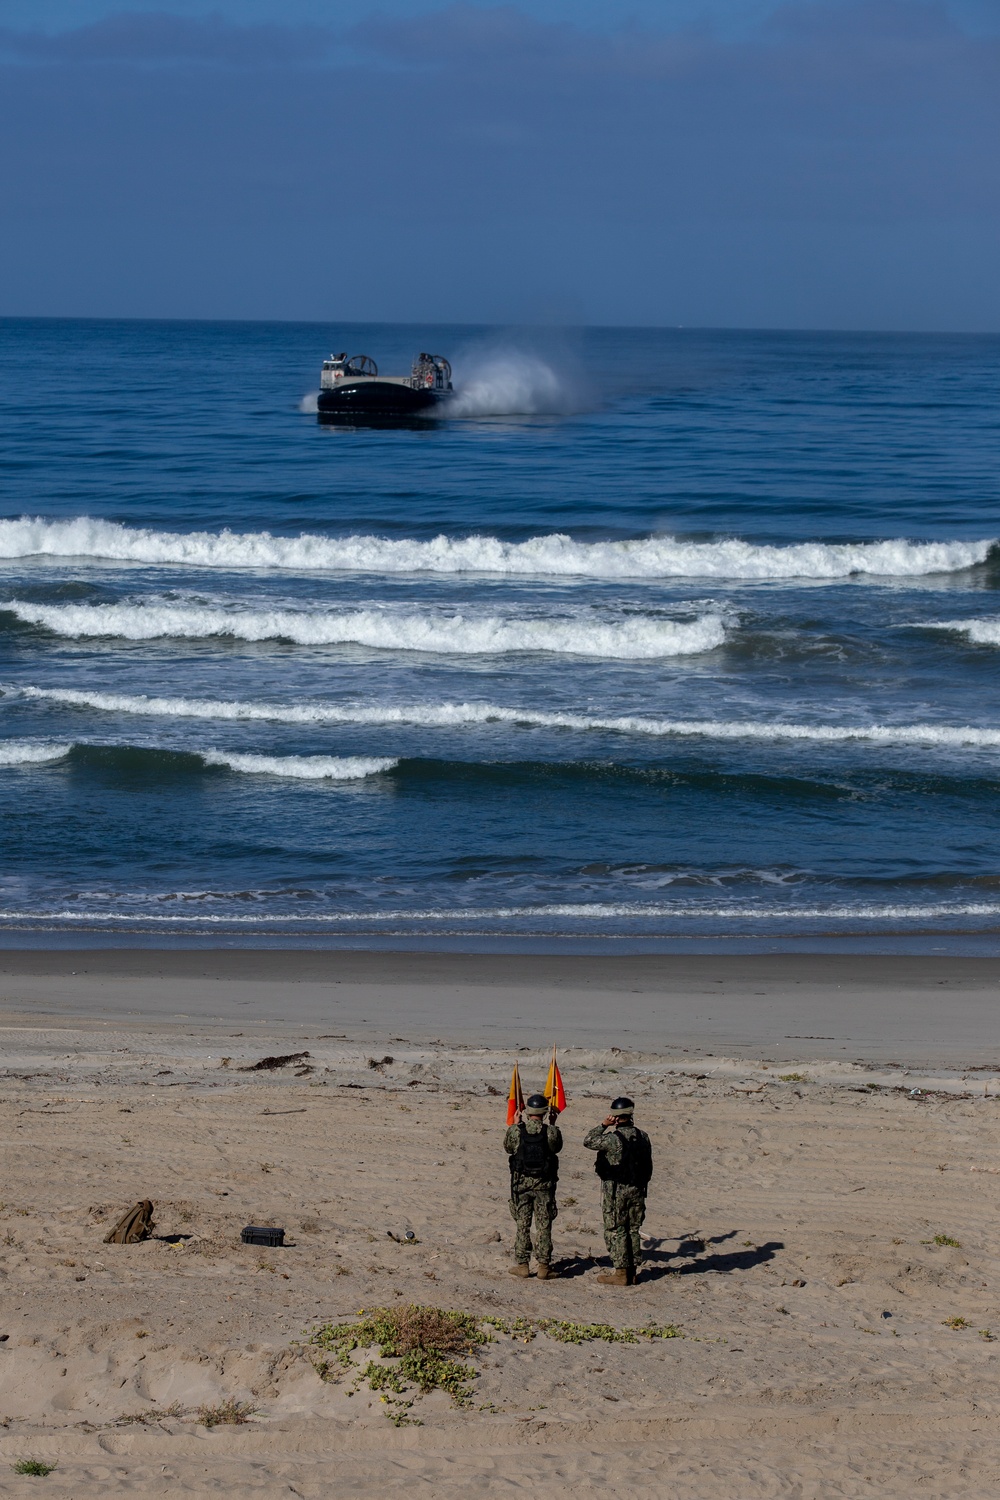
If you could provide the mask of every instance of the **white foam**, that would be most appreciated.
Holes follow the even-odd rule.
[[[220,569],[264,568],[298,571],[345,571],[391,574],[424,572],[651,579],[678,578],[747,580],[836,579],[857,575],[911,577],[959,571],[984,561],[995,544],[994,539],[919,543],[902,539],[850,544],[805,543],[781,547],[755,545],[736,539],[692,543],[664,536],[633,540],[584,543],[558,533],[515,543],[484,534],[457,539],[441,535],[426,541],[358,535],[339,538],[307,534],[285,539],[266,532],[240,534],[233,531],[177,533],[134,528],[85,516],[64,522],[24,517],[0,522],[0,560],[44,556]]]
[[[531,727],[613,732],[662,737],[700,737],[725,740],[802,741],[834,743],[858,741],[894,745],[920,745],[956,748],[994,749],[1000,747],[1000,728],[935,724],[810,724],[757,721],[659,719],[641,716],[600,716],[515,708],[485,703],[427,703],[407,705],[330,704],[318,703],[292,705],[100,693],[69,689],[7,686],[4,693],[111,712],[225,720],[257,720],[301,724],[414,725],[432,727],[457,727],[474,724],[505,723]]]
[[[280,757],[210,750],[197,752],[207,765],[225,766],[238,772],[308,780],[325,779],[340,781],[360,779],[387,771],[399,764],[397,760],[389,758],[357,757],[299,756]]]
[[[595,902],[486,907],[482,908],[380,909],[357,911],[221,913],[206,911],[191,914],[111,910],[85,911],[74,909],[46,912],[0,909],[0,921],[55,921],[73,923],[109,923],[214,925],[218,926],[315,925],[340,926],[375,923],[459,923],[541,919],[550,920],[640,919],[687,923],[702,920],[729,920],[778,923],[821,920],[825,922],[896,922],[937,919],[994,918],[1000,914],[1000,903],[960,902],[897,905],[881,903],[779,907],[762,903],[704,906],[683,903]]]
[[[47,763],[63,758],[71,748],[69,744],[46,743],[24,740],[10,740],[0,742],[0,767]]]
[[[976,619],[935,622],[918,628],[926,628],[965,634],[972,644],[1000,646],[1000,618],[980,618]]]
[[[21,620],[70,638],[111,637],[130,639],[230,637],[247,641],[284,640],[310,646],[357,644],[377,649],[439,653],[490,654],[528,651],[563,653],[605,658],[645,659],[701,652],[720,646],[725,638],[723,622],[716,614],[681,622],[636,615],[608,623],[595,615],[523,619],[442,613],[407,614],[373,609],[338,612],[222,609],[198,605],[44,605],[13,600],[1,606]]]
[[[318,391],[313,391],[304,395],[299,402],[299,411],[304,414],[316,414],[318,411]]]

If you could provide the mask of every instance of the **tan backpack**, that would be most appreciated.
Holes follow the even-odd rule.
[[[139,1242],[149,1237],[153,1227],[153,1203],[149,1200],[143,1200],[138,1202],[122,1216],[105,1237],[104,1243],[113,1244],[129,1244]]]

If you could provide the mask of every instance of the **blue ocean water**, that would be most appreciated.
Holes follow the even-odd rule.
[[[454,327],[11,320],[0,322],[0,828],[0,926],[12,932],[126,933],[143,940],[484,941],[811,942],[1000,934],[1000,504],[1000,339],[606,329],[524,333]],[[458,397],[447,419],[415,427],[322,427],[313,403],[321,358],[340,348],[372,354],[391,373],[426,347],[453,359]]]

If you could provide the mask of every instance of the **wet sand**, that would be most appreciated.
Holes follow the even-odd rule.
[[[150,1021],[239,1021],[272,1027],[335,1024],[362,1037],[404,1027],[411,1036],[511,1047],[552,1041],[665,1049],[672,1046],[739,1056],[801,1057],[823,1057],[955,1065],[992,1060],[1000,1043],[1000,958],[924,957],[800,954],[697,956],[671,955],[572,956],[257,950],[82,950],[0,952],[0,1004],[45,1016],[119,1018],[136,1014]]]
[[[84,951],[0,954],[0,1127],[5,1142],[0,1241],[0,1494],[107,1495],[506,1495],[513,1491],[713,1500],[783,1496],[990,1495],[1000,1488],[997,1405],[1000,1281],[995,1229],[1000,1197],[1000,1068],[995,1025],[1000,961],[815,957],[573,959],[419,954]],[[631,1344],[497,1336],[474,1357],[473,1402],[460,1410],[440,1391],[414,1403],[420,1426],[393,1427],[377,1394],[320,1378],[302,1336],[320,1320],[407,1301],[459,1309],[481,1316],[677,1328],[682,1337]],[[513,1239],[500,1137],[513,1048],[528,1088],[540,1084],[551,1039],[557,1039],[569,1097],[555,1244],[563,1275],[549,1283],[508,1277]],[[656,1151],[642,1279],[634,1289],[603,1288],[598,1185],[581,1137],[621,1089],[629,1089]],[[110,1222],[142,1196],[156,1202],[156,1240],[129,1248],[102,1244]],[[231,1398],[257,1407],[249,1424],[206,1428],[198,1409]],[[252,1221],[286,1225],[290,1244],[280,1251],[241,1246],[239,1228]],[[7,1465],[24,1456],[58,1464],[47,1479],[18,1478]],[[268,1053],[309,1052],[280,1070],[240,1072]]]

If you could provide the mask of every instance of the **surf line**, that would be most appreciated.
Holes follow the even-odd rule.
[[[271,704],[254,702],[157,697],[14,685],[1,688],[3,694],[127,714],[225,720],[253,720],[305,724],[410,725],[420,727],[459,727],[465,725],[503,723],[518,726],[632,734],[660,737],[698,737],[712,739],[836,743],[856,741],[868,743],[1000,749],[1000,727],[960,726],[941,724],[891,724],[843,725],[792,723],[777,721],[672,720],[638,716],[604,716],[514,708],[486,703],[451,703],[400,705]]]

